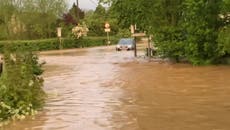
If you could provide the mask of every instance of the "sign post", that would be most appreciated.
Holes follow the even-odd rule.
[[[135,29],[134,32],[131,36],[134,37],[135,42],[134,47],[134,56],[137,57],[137,37],[145,37],[147,35],[144,33],[135,33]]]
[[[107,45],[111,45],[110,44],[109,32],[111,31],[110,26],[110,25],[107,21],[105,24],[105,31],[107,34]]]
[[[135,33],[135,25],[131,25],[130,28],[131,33],[132,37],[134,37],[134,57],[137,57],[137,46],[136,48],[137,44],[136,46],[137,39],[136,41],[136,36],[134,36]]]
[[[59,42],[59,49],[62,49],[62,42],[61,37],[62,33],[61,35],[62,28],[60,27],[58,27],[57,30],[57,35]]]
[[[135,26],[133,25],[130,26],[131,34],[134,34],[135,32]]]

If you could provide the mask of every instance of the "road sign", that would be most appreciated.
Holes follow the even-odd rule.
[[[112,30],[110,28],[106,28],[105,31],[106,32],[110,32]]]
[[[60,27],[58,27],[57,30],[57,36],[60,37],[61,37],[61,32],[62,28]]]
[[[107,21],[105,24],[105,28],[107,29],[110,28],[110,25]]]
[[[143,37],[147,35],[144,33],[136,33],[131,35],[133,36],[131,37]]]
[[[110,30],[111,32],[110,25],[107,21],[105,24],[105,29],[104,29],[107,34],[107,42],[108,46],[110,44],[109,35]]]

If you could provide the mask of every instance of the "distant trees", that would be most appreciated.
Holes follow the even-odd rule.
[[[62,33],[64,37],[72,37],[73,35],[71,31],[74,27],[81,23],[85,16],[85,11],[84,11],[78,7],[76,7],[78,6],[74,3],[70,9],[65,13],[63,13],[61,18],[58,19],[58,23],[62,28]]]
[[[86,20],[85,18],[87,24],[89,25],[89,34],[91,35],[98,36],[102,36],[104,33],[104,25],[106,21],[106,16],[107,14],[105,8],[99,4],[96,8],[96,10],[95,11],[91,13],[92,12],[88,12],[86,16]]]
[[[84,19],[85,15],[85,12],[83,11],[78,7],[77,7],[75,3],[74,3],[71,9],[70,8],[68,12],[63,14],[63,17],[64,23],[68,25],[69,24],[71,24],[75,25],[81,22],[80,21],[80,20]]]
[[[150,34],[154,34],[154,38],[159,54],[166,57],[170,57],[179,60],[185,58],[194,64],[205,64],[214,63],[218,61],[218,59],[226,55],[229,55],[230,48],[229,37],[229,22],[230,6],[229,0],[170,0],[104,0],[104,2],[112,2],[111,8],[118,19],[120,26],[124,27],[128,27],[132,24],[137,24],[139,29],[147,31]],[[219,17],[223,14],[223,18]]]
[[[85,21],[89,28],[89,35],[94,36],[103,36],[107,34],[104,31],[104,26],[105,22],[109,22],[109,23],[111,27],[111,34],[114,35],[118,33],[119,27],[118,27],[116,18],[113,17],[111,13],[111,10],[108,10],[100,4],[98,4],[95,11],[87,11],[86,14],[84,21]]]
[[[0,40],[7,39],[30,39],[47,38],[52,37],[55,35],[57,23],[57,18],[61,17],[61,16],[65,11],[67,6],[65,2],[65,0],[28,0],[0,0],[0,10],[1,8],[0,17]]]

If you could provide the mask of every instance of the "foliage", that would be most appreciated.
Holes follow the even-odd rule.
[[[223,0],[222,6],[221,13],[223,17],[221,18],[222,24],[223,27],[220,30],[220,32],[218,36],[218,45],[219,51],[220,49],[219,55],[225,57],[223,58],[228,57],[230,56],[230,1],[228,0]]]
[[[81,25],[79,24],[80,25],[76,26],[72,29],[72,33],[74,36],[74,37],[78,39],[84,36],[87,36],[88,31],[89,31],[86,25],[86,24]]]
[[[72,31],[73,34],[75,38],[79,39],[80,38],[83,36],[83,29],[84,31],[83,27],[77,26],[73,28]]]
[[[13,44],[8,44],[5,46],[4,57],[4,69],[0,81],[0,91],[1,89],[0,98],[0,121],[12,119],[21,119],[28,115],[34,115],[38,109],[40,109],[44,104],[45,97],[45,93],[42,88],[43,84],[43,80],[40,76],[43,72],[41,68],[42,64],[38,63],[38,57],[30,51],[22,46],[16,50]]]
[[[100,5],[98,5],[96,9],[93,13],[90,12],[86,14],[86,18],[85,19],[86,23],[89,27],[89,35],[92,36],[101,36],[105,35],[104,28],[104,24],[106,20],[105,18],[106,14],[106,11],[104,7]]]
[[[184,12],[184,22],[183,20],[184,29],[186,32],[185,50],[187,59],[195,64],[202,64],[213,63],[218,57],[218,53],[219,53],[217,40],[218,32],[219,28],[220,28],[218,19],[218,15],[220,12],[220,7],[221,1],[219,0],[207,1],[201,0],[197,2],[190,0],[186,0],[184,3],[185,7]]]
[[[85,15],[84,11],[83,11],[79,8],[77,7],[75,3],[74,3],[71,9],[70,8],[68,13],[64,13],[62,19],[64,21],[65,25],[71,25],[69,24],[75,25],[79,24],[81,19],[84,19]]]
[[[164,27],[166,28],[162,28],[161,32],[156,33],[155,38],[156,41],[155,44],[158,48],[158,54],[164,57],[167,57],[175,59],[178,61],[180,59],[185,57],[185,53],[184,46],[185,46],[183,42],[185,38],[184,34],[183,34],[181,29],[179,29],[172,27]]]
[[[221,56],[225,56],[230,55],[230,25],[229,25],[225,27],[224,27],[219,34],[218,39],[218,46],[220,50],[220,54]]]
[[[118,37],[127,38],[131,36],[131,33],[129,29],[119,29],[119,31],[117,35]]]
[[[26,40],[10,41],[0,41],[0,52],[4,52],[4,47],[7,45],[13,44],[15,46],[11,47],[13,48],[16,50],[16,49],[21,46],[24,46],[28,48],[33,51],[50,50],[57,49],[59,48],[58,39],[45,39],[41,40]]]
[[[101,2],[112,3],[110,8],[114,13],[118,19],[119,23],[123,28],[128,27],[132,24],[137,24],[138,28],[144,31],[147,31],[148,34],[154,34],[154,38],[156,45],[158,49],[158,53],[162,56],[174,58],[178,60],[184,58],[194,64],[205,64],[216,63],[224,54],[228,53],[229,38],[229,20],[230,4],[229,0],[172,0],[131,0],[101,0]],[[224,19],[220,19],[220,15],[224,17]]]
[[[28,48],[33,51],[42,51],[51,50],[55,50],[59,49],[59,40],[57,39],[45,39],[41,40],[30,40],[12,41],[0,41],[0,52],[3,52],[5,45],[13,44],[14,45],[12,48],[16,49],[19,47],[24,46],[27,48]],[[99,46],[106,45],[106,37],[85,37],[83,38],[78,39],[70,38],[63,38],[62,41],[62,45],[63,49],[71,48],[75,48],[88,47]],[[111,44],[116,44],[118,40],[116,37],[111,37]]]
[[[0,39],[29,39],[48,38],[52,37],[56,35],[56,30],[57,24],[56,22],[57,20],[65,10],[67,6],[66,5],[65,0],[51,0],[53,1],[47,0],[0,0],[0,10],[1,8],[0,17]]]
[[[110,15],[110,10],[106,10],[101,4],[99,4],[96,9],[95,11],[87,11],[86,14],[84,21],[85,21],[89,29],[89,31],[88,35],[91,36],[105,36],[106,34],[104,30],[104,26],[105,22],[109,22],[111,29],[111,30],[110,34],[113,35],[118,33],[119,27],[118,27],[116,18],[112,18],[111,13]]]

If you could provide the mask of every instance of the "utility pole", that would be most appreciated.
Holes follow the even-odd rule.
[[[77,8],[77,20],[78,24],[80,20],[79,9],[80,11],[79,4],[79,0],[76,0]]]

